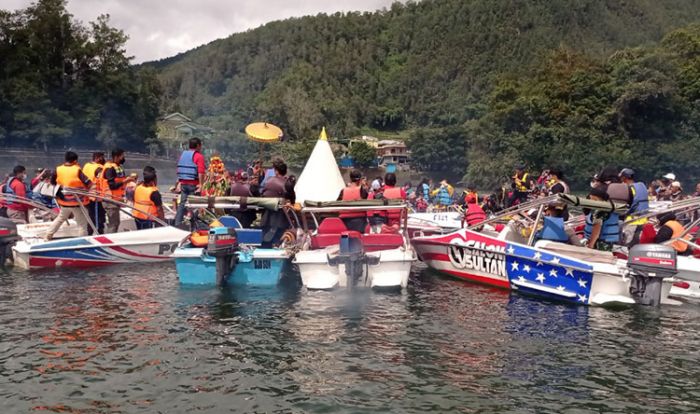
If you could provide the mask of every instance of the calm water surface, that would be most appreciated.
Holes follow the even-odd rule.
[[[168,264],[79,272],[0,272],[0,371],[0,395],[3,413],[26,412],[114,413],[151,412],[369,412],[556,413],[615,412],[700,413],[700,388],[698,384],[700,356],[700,304],[658,309],[633,308],[615,311],[553,304],[445,278],[420,267],[413,273],[410,287],[404,294],[368,292],[305,292],[294,284],[274,289],[208,289],[179,286],[173,265]]]

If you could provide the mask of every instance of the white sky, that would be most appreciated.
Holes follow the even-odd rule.
[[[168,57],[231,34],[257,27],[267,22],[292,17],[342,11],[371,11],[391,6],[392,0],[187,0],[68,0],[68,10],[76,18],[84,22],[93,21],[99,14],[109,14],[111,18],[111,25],[122,30],[129,35],[127,50],[130,55],[135,57],[134,63]],[[30,4],[33,0],[0,0],[0,9],[11,10],[23,8]]]

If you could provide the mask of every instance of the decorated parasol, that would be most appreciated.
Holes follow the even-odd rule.
[[[271,143],[281,141],[284,135],[282,129],[272,124],[264,122],[250,123],[245,129],[245,132],[248,138],[259,143],[259,157],[261,161],[263,157],[263,143]]]

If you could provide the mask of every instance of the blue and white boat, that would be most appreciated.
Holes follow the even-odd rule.
[[[209,230],[214,233],[219,229],[235,229],[239,249],[235,251],[236,259],[235,264],[224,278],[223,282],[230,285],[238,285],[268,287],[277,285],[289,264],[290,253],[287,249],[281,248],[268,249],[260,247],[262,240],[262,229],[244,229],[235,217],[224,216],[218,219],[224,228],[213,229]],[[194,285],[217,285],[217,258],[210,254],[206,247],[198,247],[193,244],[190,237],[184,243],[175,250],[172,256],[175,260],[178,276],[181,284]]]

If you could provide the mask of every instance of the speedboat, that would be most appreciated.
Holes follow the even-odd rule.
[[[315,225],[315,231],[305,227],[304,232],[306,239],[302,244],[301,250],[296,253],[293,263],[298,266],[303,285],[308,289],[324,289],[365,287],[378,288],[406,288],[412,264],[416,259],[415,251],[410,244],[406,230],[406,217],[407,207],[404,203],[384,206],[382,202],[360,201],[358,202],[336,202],[329,205],[316,207],[304,207],[301,214],[310,215]],[[350,210],[357,211],[398,210],[402,211],[402,224],[397,232],[378,233],[349,231],[341,219],[328,215]],[[319,215],[326,216],[319,223]]]
[[[224,216],[217,218],[214,228],[189,234],[175,250],[172,256],[175,260],[178,276],[181,284],[194,285],[207,285],[224,284],[268,287],[277,285],[288,266],[292,252],[291,248],[261,248],[263,233],[261,229],[244,229],[235,217]],[[263,199],[268,203],[272,200],[278,205],[278,199]],[[250,198],[247,202],[255,204],[256,199]]]
[[[17,242],[13,248],[15,265],[27,269],[54,267],[80,267],[84,268],[129,263],[147,263],[168,261],[181,240],[187,236],[189,232],[170,226],[166,226],[157,228],[101,235],[97,235],[45,241],[41,239],[25,239]]]
[[[567,244],[543,240],[537,241],[535,236],[545,205],[556,200],[593,209],[610,208],[610,203],[598,203],[568,195],[551,197],[506,211],[497,217],[479,225],[484,228],[478,231],[472,228],[462,229],[447,235],[417,237],[412,240],[419,257],[430,267],[454,277],[566,302],[587,305],[645,304],[676,303],[668,298],[675,272],[675,253],[662,246],[655,245],[649,250],[637,251],[634,256],[635,262],[618,258],[610,252],[605,252]],[[509,220],[499,233],[490,224],[501,218]],[[534,221],[526,212],[534,207],[538,213]],[[525,225],[513,219],[520,217],[529,223]],[[636,260],[648,265],[651,270],[637,264]],[[657,260],[661,261],[655,267],[649,263]],[[625,206],[611,205],[617,210]]]
[[[463,227],[463,213],[456,211],[447,211],[443,212],[409,213],[407,226],[408,232],[410,238],[420,236],[451,233]]]

